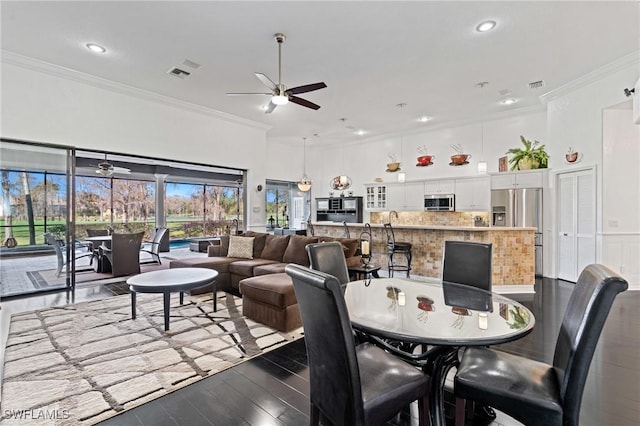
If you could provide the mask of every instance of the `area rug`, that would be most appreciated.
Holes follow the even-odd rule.
[[[59,277],[55,268],[49,270],[27,271],[27,276],[36,289],[43,289],[53,287],[58,287],[66,285],[66,279],[64,271]],[[89,269],[76,272],[76,284],[80,284],[84,282],[90,282],[93,284],[107,284],[122,281],[129,277],[115,277],[110,273],[99,273]],[[169,268],[169,262],[159,264],[153,263],[141,264],[141,273]]]
[[[217,312],[213,313],[211,294],[186,297],[184,305],[179,305],[178,294],[172,295],[170,331],[164,332],[162,294],[139,294],[137,298],[137,319],[132,321],[129,294],[100,300],[12,315],[6,349],[2,390],[1,425],[26,424],[34,420],[41,424],[62,425],[93,424],[202,379],[302,336],[300,329],[291,333],[283,333],[242,317],[242,299],[220,292]]]

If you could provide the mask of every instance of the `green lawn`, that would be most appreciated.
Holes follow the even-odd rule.
[[[225,233],[230,221],[223,221],[216,223],[208,223],[203,231],[202,220],[187,218],[180,220],[171,217],[167,223],[171,238],[173,239],[219,235]],[[145,239],[151,239],[155,225],[155,221],[149,222],[134,221],[123,224],[114,224],[114,231],[119,232],[136,232],[145,231]],[[28,222],[23,220],[13,220],[13,235],[19,246],[29,245],[29,231]],[[111,223],[105,222],[89,220],[76,223],[76,238],[81,240],[87,235],[84,229],[106,229]],[[58,234],[63,234],[66,226],[66,220],[47,220],[47,231]],[[35,220],[35,230],[36,244],[44,244],[44,220]],[[0,221],[0,242],[5,240],[4,226],[5,222],[3,217]]]

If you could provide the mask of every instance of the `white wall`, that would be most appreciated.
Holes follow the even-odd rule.
[[[628,101],[625,109],[611,108],[603,110],[603,193],[602,254],[601,261],[623,275],[633,284],[640,284],[640,212],[640,168],[640,125],[633,124],[633,112]]]
[[[609,109],[603,110],[603,160],[602,171],[604,188],[603,193],[603,220],[602,229],[603,233],[617,233],[640,232],[640,198],[638,190],[640,186],[640,125],[633,124],[632,109]]]
[[[605,246],[602,225],[620,216],[608,208],[603,207],[603,200],[617,200],[617,206],[624,209],[627,204],[636,203],[640,196],[640,184],[637,180],[637,173],[629,173],[628,167],[606,167],[603,155],[607,157],[607,165],[612,157],[628,156],[631,163],[639,164],[638,151],[628,152],[621,146],[603,145],[603,110],[626,101],[623,89],[637,81],[640,71],[637,60],[625,66],[619,66],[610,72],[591,78],[582,85],[564,91],[550,97],[547,108],[547,114],[550,162],[549,166],[555,172],[588,165],[595,165],[597,174],[596,211],[597,230],[596,260],[622,273],[634,287],[640,287],[637,276],[629,275],[618,267],[624,262],[607,255],[606,262],[602,250]],[[580,164],[570,165],[564,163],[564,155],[569,146],[585,154]],[[630,232],[639,234],[638,224],[625,219],[625,227]],[[555,224],[550,231],[551,241],[545,240],[545,249],[551,243],[552,247],[556,247]],[[554,193],[550,200],[548,212],[555,212]],[[556,266],[556,259],[552,257],[552,270],[548,276],[555,276]],[[620,185],[617,183],[628,180],[630,184]],[[620,255],[626,252],[621,250]]]
[[[2,137],[6,138],[57,144],[205,164],[234,167],[248,170],[248,224],[264,226],[264,194],[250,190],[265,181],[266,130],[263,126],[192,105],[185,104],[42,63],[6,61],[3,55],[2,72]],[[258,208],[259,214],[254,213],[254,208]]]
[[[510,148],[521,146],[520,135],[546,143],[546,114],[543,110],[509,117],[484,121],[484,143],[482,143],[481,124],[479,120],[473,123],[447,128],[427,130],[421,133],[380,139],[365,139],[340,145],[323,146],[320,140],[314,142],[307,157],[313,159],[306,169],[315,183],[313,197],[328,196],[330,190],[329,183],[331,178],[337,175],[345,174],[352,178],[354,195],[364,196],[365,191],[364,183],[372,183],[376,177],[382,178],[386,182],[397,182],[397,173],[386,172],[386,164],[391,161],[387,154],[395,153],[406,176],[406,181],[455,177],[473,176],[477,175],[477,163],[483,158],[488,164],[488,172],[498,172],[498,158],[504,156],[506,151]],[[463,166],[450,166],[450,156],[455,153],[452,144],[460,144],[471,157],[468,164]],[[435,155],[432,166],[417,167],[418,148],[425,145],[430,155]]]

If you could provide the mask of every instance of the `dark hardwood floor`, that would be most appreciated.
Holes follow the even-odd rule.
[[[308,374],[304,341],[298,340],[182,389],[107,420],[100,425],[308,425]],[[640,310],[640,291],[627,291],[617,298],[608,319],[591,367],[583,399],[580,425],[588,426],[636,426],[640,424],[640,329],[637,314]],[[567,301],[575,284],[545,278],[537,283],[535,294],[510,295],[531,308],[537,318],[534,332],[522,339],[498,347],[503,350],[551,363],[557,334]],[[0,330],[4,347],[10,312],[18,310],[28,310],[57,304],[72,303],[71,299],[58,294],[12,300],[2,303]],[[76,290],[75,302],[124,293],[127,288],[103,286],[99,288]],[[405,413],[389,424],[417,424],[415,418]],[[472,419],[468,424],[482,424],[480,419]]]

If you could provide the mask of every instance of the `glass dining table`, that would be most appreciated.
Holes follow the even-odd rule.
[[[429,282],[396,278],[383,278],[366,281],[354,281],[346,285],[344,297],[353,328],[377,344],[421,368],[430,375],[430,405],[432,425],[444,425],[444,386],[447,373],[458,361],[459,347],[496,345],[518,339],[528,334],[534,327],[535,319],[531,311],[521,304],[500,294],[489,292],[465,285],[443,282]]]

